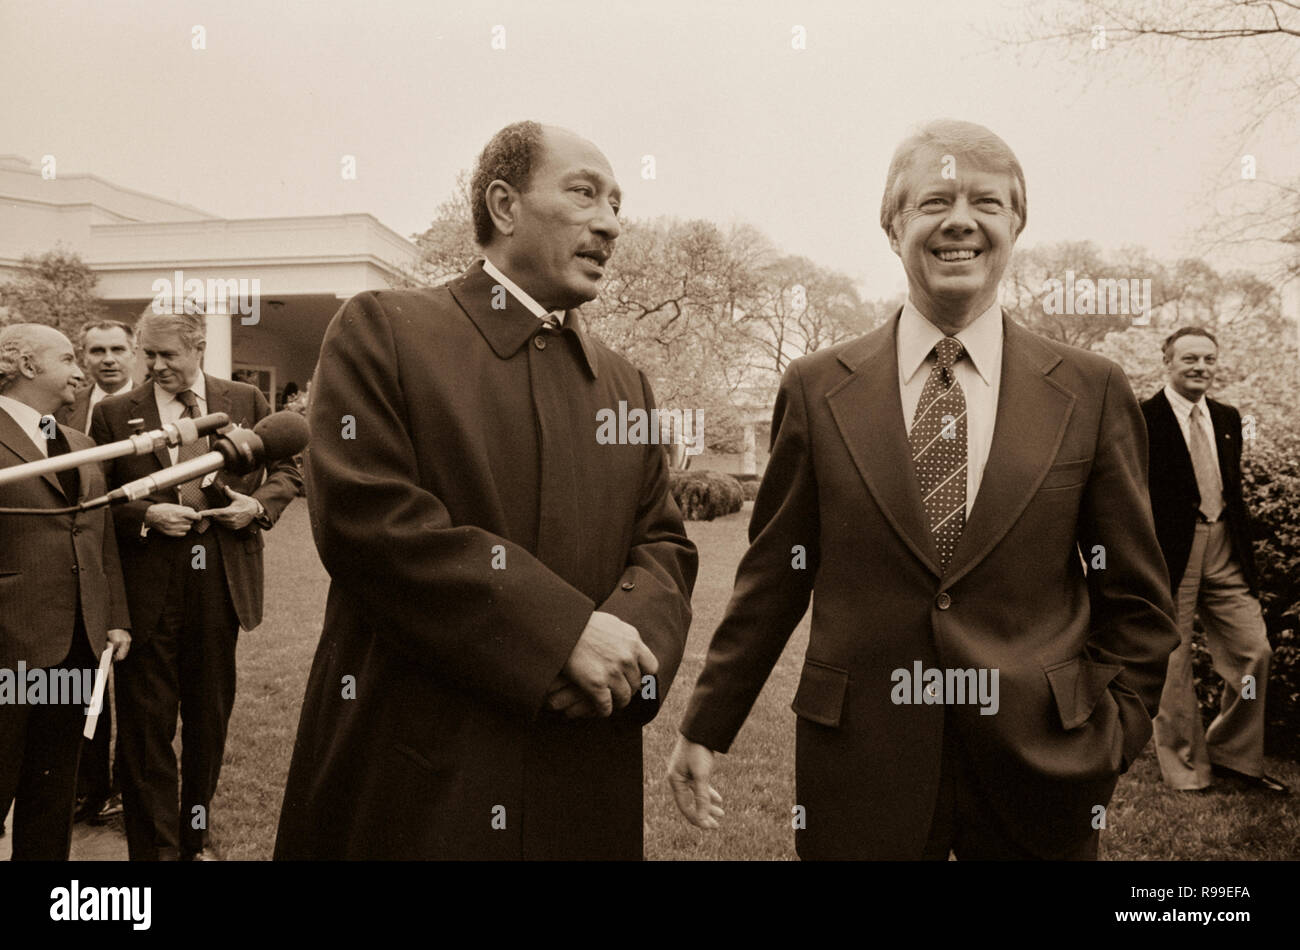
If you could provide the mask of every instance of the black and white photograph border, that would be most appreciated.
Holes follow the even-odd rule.
[[[98,740],[83,742],[67,855],[72,861],[338,859],[782,861],[817,859],[1096,858],[1103,862],[1256,862],[1300,859],[1300,6],[1288,0],[734,0],[303,3],[12,1],[0,12],[0,384],[0,467],[28,466],[0,479],[0,736],[0,860],[44,832],[12,797],[43,795],[19,765],[38,732],[27,679],[60,666],[40,637],[73,638],[86,675],[108,650]],[[116,446],[72,471],[106,478],[94,512],[31,514],[66,504],[46,455]],[[1212,896],[1216,912],[1251,906],[1240,894],[1181,895],[1136,875],[1102,915]],[[94,568],[74,539],[102,520],[109,538]],[[179,809],[157,797],[168,744]],[[68,585],[63,560],[106,581]]]

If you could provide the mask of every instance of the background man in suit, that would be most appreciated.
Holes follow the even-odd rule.
[[[80,360],[92,382],[92,386],[79,389],[72,404],[62,407],[56,415],[60,423],[90,435],[91,410],[105,397],[126,392],[132,388],[136,357],[134,328],[118,321],[106,320],[86,324],[82,329],[80,344]]]
[[[678,806],[697,825],[716,827],[718,799],[709,782],[715,751],[726,753],[815,588],[811,637],[797,695],[797,847],[802,858],[992,858],[1095,858],[1099,809],[1148,740],[1168,654],[1177,640],[1146,493],[1146,444],[1139,409],[1120,368],[1099,356],[1038,337],[1006,319],[997,304],[997,288],[1027,214],[1023,171],[1007,145],[982,126],[948,120],[930,124],[901,144],[889,168],[880,221],[908,276],[909,301],[886,325],[856,340],[795,360],[782,381],[774,413],[772,454],[758,495],[733,598],[711,644],[668,771]]]
[[[1240,415],[1236,409],[1206,396],[1217,370],[1218,344],[1211,333],[1200,327],[1181,327],[1162,344],[1168,379],[1166,386],[1142,404],[1150,442],[1150,495],[1158,538],[1167,564],[1181,640],[1169,660],[1168,673],[1154,726],[1157,753],[1164,782],[1180,790],[1208,788],[1212,774],[1231,777],[1259,789],[1286,795],[1288,787],[1263,772],[1266,689],[1272,653],[1258,600],[1258,582],[1248,515],[1242,492]],[[1192,658],[1193,618],[1199,613],[1216,671],[1225,681],[1219,712],[1209,729],[1204,731],[1193,679]]]
[[[130,645],[130,622],[111,520],[106,509],[48,516],[0,514],[0,669],[16,672],[20,661],[31,671],[95,670],[107,642],[115,645],[114,660],[126,658]],[[78,758],[85,724],[84,705],[67,703],[21,704],[0,700],[0,804],[16,800],[13,849],[14,859],[65,860],[69,854]],[[16,323],[0,330],[0,468],[92,447],[94,443],[81,432],[55,423],[52,414],[70,400],[82,377],[70,342],[53,327]],[[102,472],[94,463],[0,487],[0,508],[64,508],[106,492]]]
[[[117,770],[123,797],[129,854],[133,860],[215,859],[209,844],[210,805],[218,780],[236,684],[235,652],[238,629],[253,630],[261,622],[263,531],[269,530],[295,495],[302,478],[292,463],[280,460],[242,477],[224,473],[206,497],[199,479],[112,508],[136,638],[135,650],[117,672],[119,732]],[[209,376],[201,371],[206,328],[202,313],[156,313],[148,309],[136,325],[140,347],[153,378],[129,392],[102,400],[92,412],[92,434],[100,445],[131,436],[130,419],[143,419],[146,431],[183,417],[224,411],[234,424],[250,427],[270,412],[265,396],[254,387]],[[115,488],[207,451],[205,439],[193,444],[114,460],[107,464],[109,487]],[[172,746],[179,707],[182,722],[181,809],[177,811],[177,765]],[[225,504],[208,500],[224,494]]]
[[[607,159],[592,144],[566,131],[525,121],[499,131],[480,156],[471,192],[477,239],[486,257],[449,284],[434,289],[360,294],[344,305],[327,330],[312,388],[308,501],[316,544],[332,579],[324,628],[307,689],[276,844],[276,858],[639,859],[642,855],[642,725],[653,717],[676,672],[687,633],[697,558],[670,492],[660,445],[598,443],[596,413],[605,408],[651,408],[650,386],[640,371],[587,335],[574,308],[593,297],[619,231],[619,191]]]
[[[60,408],[54,415],[59,422],[86,434],[90,432],[91,411],[104,397],[128,391],[132,387],[135,358],[135,333],[133,328],[118,321],[105,320],[86,324],[82,329],[80,340],[80,360],[92,382],[92,386],[79,389],[73,402]],[[111,691],[106,690],[94,738],[84,743],[78,775],[78,799],[75,820],[102,824],[122,811],[120,795],[112,780],[110,764],[110,740],[112,724]]]

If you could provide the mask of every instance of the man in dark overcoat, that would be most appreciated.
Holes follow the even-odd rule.
[[[602,439],[601,411],[648,412],[654,403],[645,375],[585,332],[575,307],[594,297],[617,236],[620,193],[607,159],[590,143],[562,130],[525,122],[500,130],[481,155],[471,188],[476,235],[485,257],[439,288],[358,294],[343,306],[327,330],[313,383],[307,484],[314,539],[331,579],[325,624],[309,680],[282,809],[275,854],[278,859],[639,859],[642,855],[642,726],[654,716],[679,664],[688,630],[697,557],[670,492],[664,452],[654,439]]]

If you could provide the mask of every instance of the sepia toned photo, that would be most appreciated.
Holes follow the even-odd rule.
[[[1095,0],[878,2],[429,3],[75,2],[0,9],[0,295],[0,859],[44,862],[38,918],[150,928],[172,874],[150,862],[260,863],[272,882],[309,862],[931,862],[936,886],[965,862],[1096,862],[1115,893],[1090,910],[1099,921],[1249,924],[1257,897],[1231,866],[1300,859],[1300,10],[1286,0]],[[115,892],[119,861],[145,874]]]

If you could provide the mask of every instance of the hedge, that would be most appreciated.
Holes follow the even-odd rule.
[[[680,509],[685,520],[695,520],[710,521],[719,516],[735,513],[743,507],[744,497],[740,483],[732,476],[715,471],[670,471],[670,490]]]

